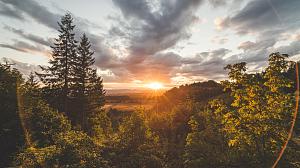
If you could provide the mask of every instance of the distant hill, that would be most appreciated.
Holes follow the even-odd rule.
[[[165,104],[173,105],[176,104],[181,103],[187,100],[192,100],[196,102],[206,102],[211,99],[221,95],[224,93],[222,85],[212,80],[207,81],[203,82],[198,82],[191,84],[182,85],[178,87],[175,87],[165,92],[161,98],[160,99],[160,103]]]
[[[109,96],[125,96],[136,95],[140,95],[153,94],[154,91],[152,89],[148,89],[146,88],[142,89],[138,88],[140,89],[106,89],[106,95]],[[155,92],[159,95],[160,95],[166,91],[167,91],[166,89],[162,89]]]
[[[202,82],[198,82],[179,86],[166,91],[162,90],[158,93],[153,94],[154,90],[132,90],[128,89],[118,90],[109,90],[106,96],[106,107],[121,110],[129,111],[138,106],[150,106],[154,105],[160,109],[165,110],[169,110],[174,106],[185,102],[188,100],[192,100],[192,101],[205,104],[211,99],[215,98],[224,94],[222,85],[212,80]]]

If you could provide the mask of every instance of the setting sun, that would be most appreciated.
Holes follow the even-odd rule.
[[[158,82],[152,82],[154,83],[150,83],[146,85],[147,87],[154,90],[158,90],[163,88],[163,84],[162,84]]]

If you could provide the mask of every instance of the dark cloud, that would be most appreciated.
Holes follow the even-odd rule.
[[[295,33],[300,25],[300,19],[299,21],[300,12],[298,9],[300,5],[300,0],[252,0],[246,4],[243,8],[232,15],[223,18],[216,21],[217,26],[221,29],[230,29],[234,31],[239,35],[251,34],[257,38],[253,41],[246,41],[239,44],[238,49],[242,50],[241,53],[233,55],[227,59],[227,61],[234,60],[238,62],[244,61],[250,64],[252,69],[259,69],[265,66],[268,55],[274,52],[280,52],[293,55],[299,53],[299,43],[295,41],[286,46],[274,47],[278,42],[286,40],[286,33],[291,34]]]
[[[298,10],[300,4],[300,0],[288,0],[290,1],[282,0],[253,0],[248,3],[245,7],[232,16],[225,17],[217,23],[220,28],[229,28],[234,29],[237,33],[242,34],[253,32],[260,32],[272,29],[293,28],[297,28],[300,24],[299,20],[300,10]]]
[[[200,24],[200,19],[194,14],[204,0],[172,0],[168,1],[162,0],[156,5],[154,1],[142,0],[113,0],[113,3],[120,9],[122,16],[109,16],[108,19],[113,20],[113,24],[107,34],[102,35],[89,33],[89,27],[100,27],[84,19],[74,15],[74,22],[76,25],[76,34],[79,35],[86,32],[91,42],[94,52],[95,50],[96,66],[101,68],[101,73],[106,82],[130,82],[134,80],[139,80],[143,81],[152,80],[156,80],[169,82],[173,77],[184,77],[192,80],[219,79],[224,79],[227,73],[223,69],[225,65],[244,61],[248,62],[252,69],[258,69],[264,66],[268,56],[271,52],[279,51],[290,54],[299,54],[300,47],[299,42],[295,41],[285,46],[274,47],[277,42],[283,40],[283,35],[287,32],[292,33],[299,27],[300,21],[297,17],[300,16],[298,8],[300,5],[300,0],[292,0],[288,1],[280,0],[253,0],[248,2],[242,9],[235,12],[231,15],[227,16],[216,22],[220,28],[232,30],[240,35],[250,34],[255,36],[255,40],[242,42],[237,48],[242,52],[238,54],[231,55],[231,50],[223,48],[201,52],[193,56],[187,57],[174,52],[169,52],[174,48],[178,49],[178,42],[189,38],[191,35],[190,27],[194,24]],[[0,0],[0,14],[21,20],[29,16],[35,21],[52,29],[57,29],[57,23],[63,14],[52,13],[47,7],[40,5],[36,0]],[[49,39],[45,39],[16,28],[6,26],[5,28],[23,38],[32,41],[34,45],[20,41],[16,41],[12,44],[0,44],[0,47],[8,48],[23,52],[32,53],[44,53],[48,50],[43,46],[50,46]],[[214,8],[231,5],[240,0],[207,0]],[[226,37],[216,36],[211,41],[218,44],[225,44],[228,40]],[[294,40],[300,39],[296,34]]]
[[[202,52],[195,55],[195,57],[190,58],[191,62],[191,64],[183,64],[181,67],[177,72],[179,75],[184,77],[188,79],[201,80],[205,80],[212,79],[219,80],[224,79],[226,75],[226,71],[224,71],[223,66],[224,68],[227,64],[231,64],[235,59],[226,59],[223,57],[231,52],[231,50],[223,48],[222,48],[214,50],[205,52]]]
[[[8,30],[26,39],[37,43],[40,44],[47,46],[53,45],[52,44],[50,39],[45,39],[41,37],[37,36],[33,34],[26,33],[22,30],[20,29],[16,29],[12,27],[8,26],[4,26],[4,29]]]
[[[109,34],[112,36],[124,37],[125,36],[125,32],[123,31],[118,27],[113,27],[109,30]]]
[[[54,13],[47,8],[47,7],[40,5],[38,1],[32,0],[0,0],[5,8],[11,7],[14,11],[20,15],[25,14],[29,16],[37,22],[46,26],[53,29],[58,29],[58,24],[57,24],[60,20],[63,14],[60,14]],[[100,28],[100,26],[88,21],[89,20],[80,17],[74,16],[75,20],[76,20],[76,24],[81,31],[87,31],[89,27],[93,27]],[[5,16],[14,17],[14,14],[8,14]]]
[[[197,59],[200,57],[185,58],[173,52],[163,52],[167,49],[175,46],[179,40],[190,38],[189,28],[193,23],[197,23],[199,20],[194,14],[202,0],[195,0],[183,1],[179,0],[171,1],[161,1],[157,10],[154,10],[152,3],[141,0],[127,0],[123,1],[119,0],[114,0],[114,2],[120,9],[126,20],[119,21],[117,25],[112,27],[108,33],[111,37],[125,38],[128,42],[129,57],[119,57],[114,54],[112,46],[107,45],[106,41],[103,36],[87,33],[91,41],[92,47],[95,52],[96,64],[102,70],[109,70],[109,75],[102,74],[109,81],[128,81],[136,79],[148,80],[147,79],[166,81],[170,79],[176,72],[180,68],[184,65],[202,64],[202,66],[215,63],[218,59],[219,55],[225,54],[229,51],[222,49],[210,52],[205,61]],[[31,17],[36,21],[52,29],[57,29],[57,23],[62,15],[51,12],[49,9],[32,0],[25,0],[21,1],[15,0],[0,0],[6,6],[10,6],[11,9],[18,10],[21,15],[25,14]],[[11,45],[3,44],[0,46],[24,52],[42,52],[43,48],[18,41]],[[6,26],[6,29],[30,41],[48,46],[49,41],[34,35],[27,33],[22,30]],[[88,29],[92,24],[85,20],[74,16],[75,25],[78,25],[76,34],[80,34]],[[224,42],[227,40],[219,40]]]
[[[11,5],[12,6],[17,10],[22,13],[25,13],[31,17],[38,22],[51,28],[57,29],[58,28],[57,21],[61,20],[60,19],[60,15],[50,12],[46,7],[42,6],[37,2],[32,0],[0,0],[7,5]]]
[[[272,49],[273,52],[279,52],[291,55],[291,56],[300,54],[300,39],[299,41],[295,41],[288,45],[281,46],[276,48]]]
[[[164,82],[169,83],[173,77],[178,76],[182,76],[186,78],[191,78],[197,76],[201,76],[201,80],[208,79],[209,76],[211,80],[212,79],[222,79],[226,72],[222,69],[228,62],[222,58],[226,55],[232,51],[224,48],[219,49],[205,52],[202,52],[192,57],[184,57],[177,54],[173,52],[161,52],[148,57],[142,63],[138,64],[122,64],[126,73],[125,75],[129,75],[129,80],[138,79],[142,81],[155,81],[155,80]],[[128,79],[124,79],[126,82]]]
[[[11,6],[5,5],[4,3],[0,2],[0,15],[6,16],[16,19],[21,20],[25,20],[24,16],[20,13],[21,12]]]
[[[133,20],[131,26],[133,28],[132,37],[128,40],[130,40],[130,45],[129,49],[131,53],[128,59],[128,61],[134,64],[143,62],[148,56],[164,50],[169,48],[173,46],[180,40],[188,38],[190,35],[187,31],[189,27],[193,22],[197,21],[197,17],[193,15],[197,8],[202,1],[200,0],[195,0],[183,1],[179,0],[171,1],[161,1],[160,6],[158,11],[154,11],[151,7],[151,3],[144,0],[114,0],[113,2],[120,8],[125,18]]]
[[[231,57],[237,59],[235,60],[241,62],[243,61],[249,63],[255,63],[259,64],[261,62],[265,62],[268,60],[268,56],[272,51],[273,46],[274,46],[279,38],[274,36],[270,33],[273,32],[275,36],[276,34],[277,36],[276,31],[270,31],[270,32],[266,32],[261,34],[257,37],[255,42],[249,41],[242,42],[237,48],[241,50],[242,50],[242,52],[234,55]],[[260,65],[264,65],[266,64],[262,64]]]
[[[32,45],[28,43],[22,41],[14,40],[15,42],[12,44],[0,44],[0,47],[5,48],[13,49],[14,50],[27,53],[31,53],[36,54],[36,53],[48,56],[50,55],[49,51],[42,46],[38,45]]]
[[[244,61],[250,64],[256,64],[261,66],[252,66],[252,68],[256,67],[256,69],[258,69],[266,65],[266,61],[268,60],[269,53],[270,54],[274,52],[278,52],[288,54],[291,56],[296,55],[300,53],[300,41],[296,39],[296,40],[286,45],[277,46],[276,48],[275,44],[279,41],[280,41],[280,35],[277,34],[276,31],[269,31],[271,32],[267,32],[260,34],[260,35],[256,40],[255,42],[248,41],[242,42],[237,48],[243,50],[243,52],[239,54],[234,55],[234,57],[236,57],[239,62]],[[271,35],[274,34],[273,36]]]
[[[225,6],[228,2],[228,0],[227,1],[225,0],[208,0],[210,4],[214,7],[216,7]]]
[[[22,52],[27,52],[25,49],[16,47],[14,45],[4,44],[0,44],[0,47],[5,48],[7,48]]]
[[[179,55],[175,53],[171,52],[166,52],[168,53],[160,53],[153,55],[155,56],[150,57],[146,60],[147,64],[151,65],[152,64],[158,65],[160,64],[165,66],[172,67],[181,65],[181,62],[183,58]]]
[[[208,0],[209,4],[214,8],[222,7],[226,6],[230,6],[231,10],[232,9],[239,7],[240,5],[243,1],[244,0]]]
[[[238,49],[241,49],[245,51],[243,52],[253,51],[257,51],[267,49],[270,47],[274,46],[276,43],[276,39],[274,38],[268,38],[266,39],[258,39],[257,42],[246,41],[246,42],[241,43],[238,47]]]
[[[283,45],[278,47],[274,47],[274,44],[268,44],[273,42],[265,42],[261,41],[257,42],[252,42],[248,41],[241,44],[240,43],[240,48],[241,48],[245,51],[241,53],[233,55],[229,58],[228,57],[227,62],[235,63],[240,62],[246,62],[249,66],[249,71],[251,72],[255,72],[259,71],[266,66],[267,66],[267,61],[270,54],[275,52],[279,52],[281,53],[290,55],[292,57],[300,54],[300,41],[294,41],[287,45]]]
[[[159,4],[154,4],[153,2],[144,0],[113,0],[114,4],[119,7],[123,15],[124,20],[110,18],[119,23],[110,30],[111,33],[119,37],[124,38],[128,41],[128,45],[127,49],[129,52],[128,56],[120,61],[123,67],[131,74],[140,80],[147,80],[151,79],[153,80],[168,81],[175,72],[175,69],[179,67],[184,63],[190,62],[190,59],[185,59],[177,54],[172,52],[166,52],[165,50],[173,47],[181,40],[187,39],[191,36],[189,28],[193,23],[199,22],[199,19],[194,14],[198,8],[202,1],[203,0],[193,0],[183,1],[179,0],[169,1],[160,1]]]
[[[238,49],[241,49],[245,51],[252,49],[257,45],[253,42],[249,41],[244,41],[246,42],[241,42],[243,43],[239,44]]]
[[[197,54],[196,57],[201,60],[200,64],[210,64],[223,62],[223,57],[227,54],[231,52],[229,49],[221,48],[219,49],[218,49],[206,52],[202,52]]]
[[[23,1],[15,0],[0,0],[0,1],[4,6],[9,7],[15,10],[19,13],[28,15],[32,18],[39,23],[44,25],[52,29],[58,29],[58,24],[56,24],[60,21],[62,14],[57,14],[52,12],[47,8],[41,5],[37,1],[31,0],[21,0]],[[88,31],[89,27],[95,27],[99,28],[100,27],[90,22],[86,19],[81,18],[73,15],[75,26],[76,24],[75,33],[79,36],[85,32],[90,39],[92,46],[95,51],[96,63],[104,69],[116,67],[116,57],[112,53],[109,48],[103,41],[103,37],[98,35],[92,34]],[[5,28],[10,31],[26,39],[34,42],[40,44],[47,46],[51,46],[51,41],[48,39],[44,39],[38,36],[32,34],[26,33],[20,29],[16,29],[12,27],[6,26]],[[11,45],[3,44],[0,46],[24,52],[47,52],[44,47],[44,51],[41,51],[42,47],[33,46],[23,42],[17,42]]]

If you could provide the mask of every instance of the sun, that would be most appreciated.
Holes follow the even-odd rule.
[[[147,87],[154,90],[158,90],[163,88],[163,84],[162,84],[158,82],[153,82],[146,85],[146,87]]]

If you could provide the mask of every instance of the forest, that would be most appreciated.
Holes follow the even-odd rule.
[[[220,82],[213,81],[197,82],[172,88],[159,96],[157,105],[152,108],[137,108],[132,111],[125,111],[114,109],[105,110],[106,97],[102,77],[97,74],[95,63],[94,53],[87,35],[83,34],[79,40],[75,39],[74,23],[71,14],[67,13],[59,22],[59,33],[51,47],[52,52],[49,66],[40,66],[42,73],[32,72],[29,78],[24,78],[20,72],[8,63],[0,63],[0,167],[11,167],[38,168],[42,167],[101,168],[227,168],[258,168],[271,167],[277,158],[285,143],[292,123],[296,105],[297,86],[296,77],[296,62],[288,61],[288,54],[278,53],[273,53],[269,55],[267,67],[260,72],[252,73],[248,72],[246,62],[227,65],[223,70],[228,72],[228,79]],[[300,167],[300,118],[298,114],[292,136],[277,167],[287,168]]]

